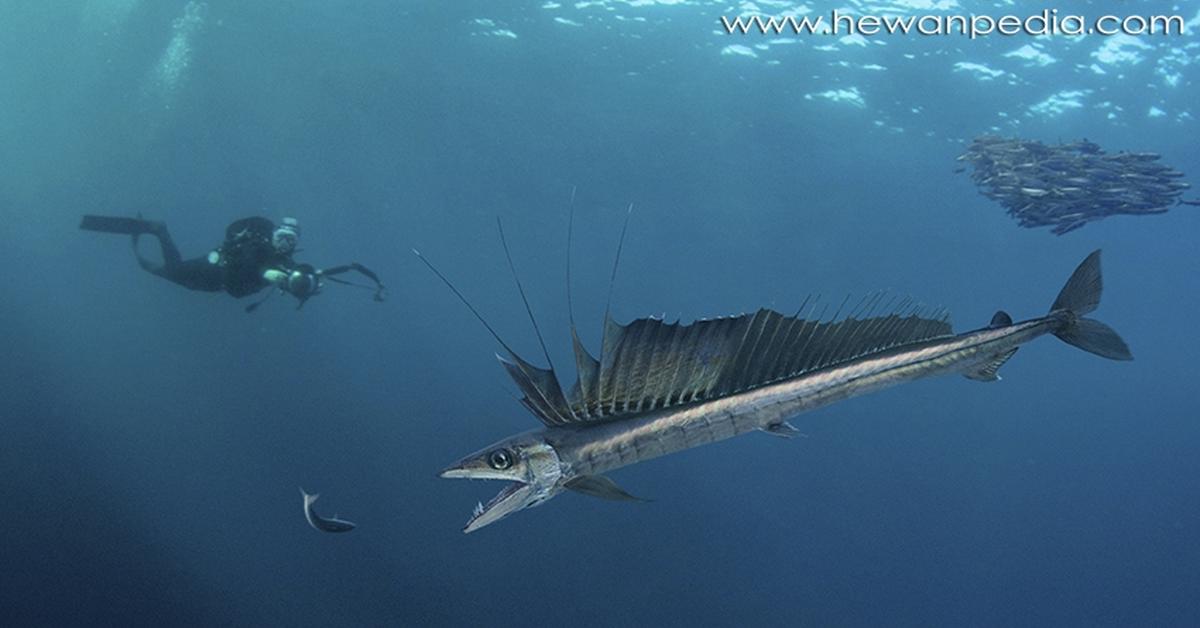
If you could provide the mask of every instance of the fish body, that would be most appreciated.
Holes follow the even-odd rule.
[[[536,433],[556,450],[560,463],[572,473],[584,475],[598,474],[675,452],[757,430],[766,430],[796,415],[851,398],[910,381],[950,373],[973,373],[1035,338],[1062,328],[1066,323],[1063,313],[996,328],[988,328],[883,352],[811,374],[704,403],[646,413],[636,418],[593,425],[546,428]]]
[[[885,351],[799,377],[703,403],[647,413],[639,417],[589,426],[549,428],[542,431],[542,437],[557,450],[561,462],[574,474],[595,475],[671,453],[777,425],[794,416],[840,401],[911,381],[941,374],[974,372],[1029,341],[1063,326],[1061,318],[1048,316],[996,329],[989,328]]]
[[[308,494],[300,487],[303,499],[304,514],[310,526],[319,531],[334,533],[347,532],[356,528],[356,524],[346,520],[341,519],[336,515],[331,518],[326,518],[317,514],[313,506],[320,496],[319,494]]]
[[[1015,323],[1005,312],[998,312],[987,327],[955,336],[944,316],[922,315],[912,310],[822,322],[765,310],[752,314],[680,325],[650,318],[619,325],[608,319],[599,360],[586,353],[572,327],[579,378],[569,393],[563,394],[553,370],[538,369],[515,354],[501,361],[525,396],[521,400],[546,426],[499,441],[460,460],[441,472],[445,478],[498,479],[513,482],[486,505],[478,505],[463,531],[472,532],[520,510],[541,504],[565,490],[625,501],[636,499],[601,474],[657,457],[759,430],[785,437],[795,432],[786,419],[836,402],[911,381],[956,372],[978,381],[998,381],[998,369],[1024,344],[1048,333],[1101,357],[1119,360],[1133,359],[1122,338],[1104,324],[1082,316],[1098,307],[1101,285],[1098,250],[1076,269],[1047,315]]]

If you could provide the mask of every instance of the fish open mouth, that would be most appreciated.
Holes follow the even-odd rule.
[[[512,481],[486,504],[478,503],[463,530],[465,534],[494,522],[522,508],[525,504],[525,497],[530,491],[529,485],[518,481]]]
[[[529,484],[509,476],[503,476],[499,473],[490,473],[453,467],[441,472],[442,478],[491,479],[501,479],[509,482],[502,490],[486,503],[478,502],[474,509],[470,518],[463,529],[463,533],[469,533],[499,520],[525,507],[528,503],[533,491]]]

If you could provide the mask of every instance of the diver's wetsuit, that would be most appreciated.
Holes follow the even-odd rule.
[[[351,263],[320,270],[308,264],[298,264],[291,258],[298,235],[298,222],[286,217],[278,228],[271,220],[261,217],[250,217],[236,221],[227,227],[224,243],[205,257],[183,259],[164,223],[136,218],[113,216],[83,215],[80,229],[98,232],[131,235],[138,263],[146,271],[193,290],[216,292],[222,290],[237,298],[248,296],[273,285],[297,298],[301,306],[311,297],[319,292],[325,280],[341,284],[358,285],[335,276],[354,271],[375,283],[375,300],[382,301],[385,293],[383,284],[374,272],[358,263]],[[163,260],[160,264],[143,257],[138,249],[139,240],[142,235],[153,235],[158,239]],[[262,301],[247,306],[246,311],[253,311]]]
[[[262,275],[268,269],[289,270],[295,266],[291,256],[279,253],[272,245],[271,237],[276,225],[271,221],[261,217],[251,217],[236,221],[227,227],[225,242],[212,255],[183,260],[164,223],[145,221],[149,226],[141,233],[134,233],[134,247],[139,264],[147,271],[190,289],[204,291],[225,291],[238,298],[253,294],[271,285]],[[163,263],[157,264],[143,257],[137,249],[138,238],[143,233],[153,235],[159,239]]]

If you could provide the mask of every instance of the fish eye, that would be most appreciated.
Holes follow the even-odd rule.
[[[513,455],[506,449],[498,449],[491,452],[488,457],[488,464],[493,468],[499,470],[507,469],[513,465]]]

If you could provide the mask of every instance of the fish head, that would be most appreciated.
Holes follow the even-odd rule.
[[[463,530],[470,533],[518,511],[541,504],[562,491],[563,470],[557,451],[540,435],[539,430],[512,436],[465,457],[442,471],[439,476],[446,478],[504,480],[511,482],[486,504],[479,503]]]

